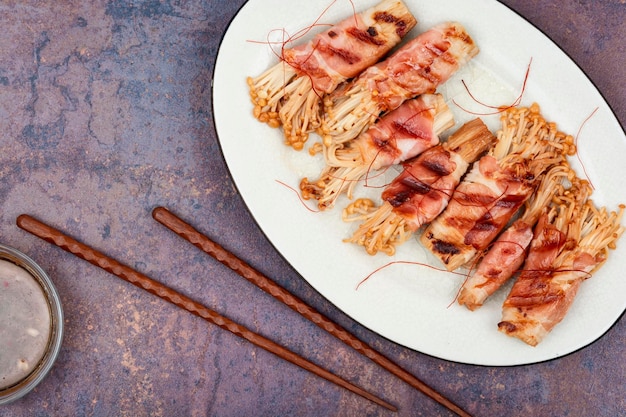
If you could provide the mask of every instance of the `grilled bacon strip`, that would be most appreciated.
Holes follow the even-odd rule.
[[[458,304],[466,306],[469,310],[474,310],[482,306],[486,299],[495,292],[517,272],[524,262],[528,248],[533,237],[533,229],[541,214],[549,208],[551,202],[567,193],[575,192],[582,187],[568,163],[564,162],[551,168],[545,175],[538,189],[530,198],[525,208],[523,215],[504,231],[497,239],[481,260],[472,276],[464,282],[459,293]]]
[[[279,63],[255,78],[249,77],[247,81],[249,86],[255,117],[273,127],[283,126],[286,143],[296,149],[301,149],[309,134],[319,126],[322,115],[322,97],[336,89],[339,84],[357,75],[378,61],[397,44],[418,22],[401,0],[384,0],[375,6],[345,19],[307,42],[290,49],[282,50]]]
[[[528,257],[521,274],[514,284],[508,296],[503,304],[502,319],[498,324],[499,331],[519,339],[532,346],[539,344],[554,327],[562,321],[573,303],[580,285],[606,262],[610,249],[614,249],[617,240],[625,229],[620,224],[625,206],[620,204],[619,211],[610,212],[605,208],[597,209],[584,192],[576,195],[572,194],[555,210],[541,218],[536,229]]]
[[[362,245],[370,255],[374,255],[380,250],[392,256],[396,247],[404,242],[423,225],[433,220],[444,210],[453,192],[470,164],[495,143],[496,138],[480,119],[474,119],[461,127],[442,144],[429,149],[417,157],[405,163],[403,171],[382,193],[383,204],[376,209],[371,202],[357,201],[345,209],[343,217],[345,221],[358,221],[362,222],[351,238],[345,241]]]
[[[438,86],[445,82],[462,66],[478,53],[478,48],[462,25],[455,22],[446,22],[436,26],[412,39],[385,60],[368,68],[355,79],[345,84],[336,90],[324,100],[326,114],[322,122],[320,132],[325,146],[335,149],[356,137],[377,119],[379,115],[399,107],[404,101],[422,94],[435,92]]]
[[[451,201],[444,212],[424,231],[421,242],[442,261],[448,270],[454,270],[471,261],[478,252],[484,250],[534,191],[534,180],[525,166],[515,171],[502,169],[491,155],[487,155],[477,162],[455,191]],[[521,172],[523,176],[516,176]]]
[[[454,270],[470,262],[492,242],[518,210],[535,191],[544,172],[556,164],[563,163],[567,155],[575,153],[574,138],[559,131],[554,123],[549,123],[541,116],[539,106],[535,104],[528,108],[510,108],[501,115],[502,127],[498,134],[498,143],[491,152],[475,163],[470,171],[455,191],[450,203],[441,215],[430,224],[421,237],[422,244],[439,258],[448,270]]]
[[[454,125],[453,115],[440,94],[425,94],[404,103],[400,107],[384,116],[362,134],[349,146],[326,160],[326,166],[317,180],[310,181],[306,178],[301,180],[300,187],[304,199],[318,199],[318,207],[323,210],[331,208],[341,194],[346,193],[352,199],[352,192],[361,179],[373,172],[407,160],[438,144],[440,134]]]

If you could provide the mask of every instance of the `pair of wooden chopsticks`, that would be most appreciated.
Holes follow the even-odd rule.
[[[16,221],[19,227],[117,276],[221,327],[313,373],[384,407],[393,411],[398,410],[394,406],[357,386],[331,373],[270,340],[249,330],[166,286],[122,264],[27,215],[20,215]],[[420,380],[318,312],[277,284],[164,208],[158,206],[152,213],[155,220],[227,266],[249,281],[302,315],[391,373],[461,417],[472,417],[468,413]]]
[[[17,219],[17,225],[21,228],[44,240],[49,242],[107,271],[128,282],[137,286],[234,334],[245,339],[258,346],[337,385],[349,390],[392,411],[397,411],[396,407],[359,387],[339,377],[294,353],[280,345],[242,326],[198,303],[186,296],[111,258],[49,226],[27,215],[20,215]]]

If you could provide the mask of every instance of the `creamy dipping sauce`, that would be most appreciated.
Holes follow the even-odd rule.
[[[46,352],[50,338],[51,328],[51,314],[46,296],[40,284],[29,272],[11,262],[0,259],[0,390],[12,386],[28,376],[38,365]]]

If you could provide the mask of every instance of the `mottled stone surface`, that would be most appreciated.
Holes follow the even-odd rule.
[[[353,322],[307,285],[272,247],[252,219],[236,191],[219,150],[212,119],[210,86],[212,70],[223,31],[244,1],[5,1],[0,2],[0,123],[0,241],[28,253],[50,273],[59,291],[66,311],[66,336],[58,361],[48,377],[29,396],[0,408],[0,416],[33,417],[56,416],[369,416],[393,414],[281,360],[224,331],[182,311],[16,228],[14,219],[23,212],[34,215],[263,334],[399,405],[399,416],[450,416],[449,412],[418,393],[164,229],[150,218],[152,207],[167,205],[262,271],[477,416],[619,416],[626,410],[626,324],[622,318],[605,336],[588,347],[560,359],[534,365],[508,368],[478,367],[447,362],[400,347]],[[626,5],[623,0],[505,0],[508,5],[535,24],[565,50],[592,79],[616,113],[622,125],[626,125]]]

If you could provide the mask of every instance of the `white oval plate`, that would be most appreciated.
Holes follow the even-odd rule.
[[[621,243],[601,270],[584,284],[567,316],[539,346],[533,348],[496,330],[507,289],[499,292],[478,311],[471,312],[453,302],[463,277],[415,265],[397,264],[382,270],[357,289],[357,284],[372,272],[391,261],[409,261],[438,265],[414,239],[404,244],[393,257],[382,254],[371,256],[355,245],[343,243],[356,225],[342,222],[340,210],[348,203],[346,199],[339,200],[334,210],[322,213],[308,212],[294,192],[280,182],[295,188],[304,175],[315,179],[322,166],[319,159],[310,157],[307,151],[297,152],[284,145],[281,132],[253,119],[246,77],[258,75],[278,60],[266,40],[281,40],[280,28],[291,34],[309,25],[330,5],[330,0],[287,2],[280,0],[250,0],[235,17],[224,36],[217,59],[213,82],[213,101],[216,129],[226,162],[239,191],[258,224],[276,248],[312,286],[344,312],[368,328],[397,343],[429,355],[456,362],[494,366],[527,364],[556,358],[582,348],[600,337],[620,318],[626,307],[626,282],[622,275],[626,265],[626,243]],[[595,187],[594,202],[613,209],[626,200],[620,181],[626,177],[626,167],[621,159],[626,153],[626,137],[616,118],[598,91],[572,60],[543,34],[514,12],[496,1],[443,0],[435,2],[405,1],[419,22],[407,39],[441,21],[456,20],[464,25],[480,47],[481,53],[440,89],[455,114],[458,125],[474,117],[453,102],[475,112],[490,111],[471,99],[460,81],[465,81],[476,98],[493,105],[511,104],[518,96],[531,60],[530,70],[521,105],[540,103],[544,116],[558,123],[561,130],[578,136],[580,164],[576,158],[572,162],[583,176],[582,165]],[[338,0],[322,17],[322,23],[335,23],[354,12],[349,0]],[[375,4],[375,0],[354,1],[356,10],[360,11]],[[484,118],[493,130],[498,128],[498,116]],[[379,191],[363,188],[358,192],[376,198]]]

